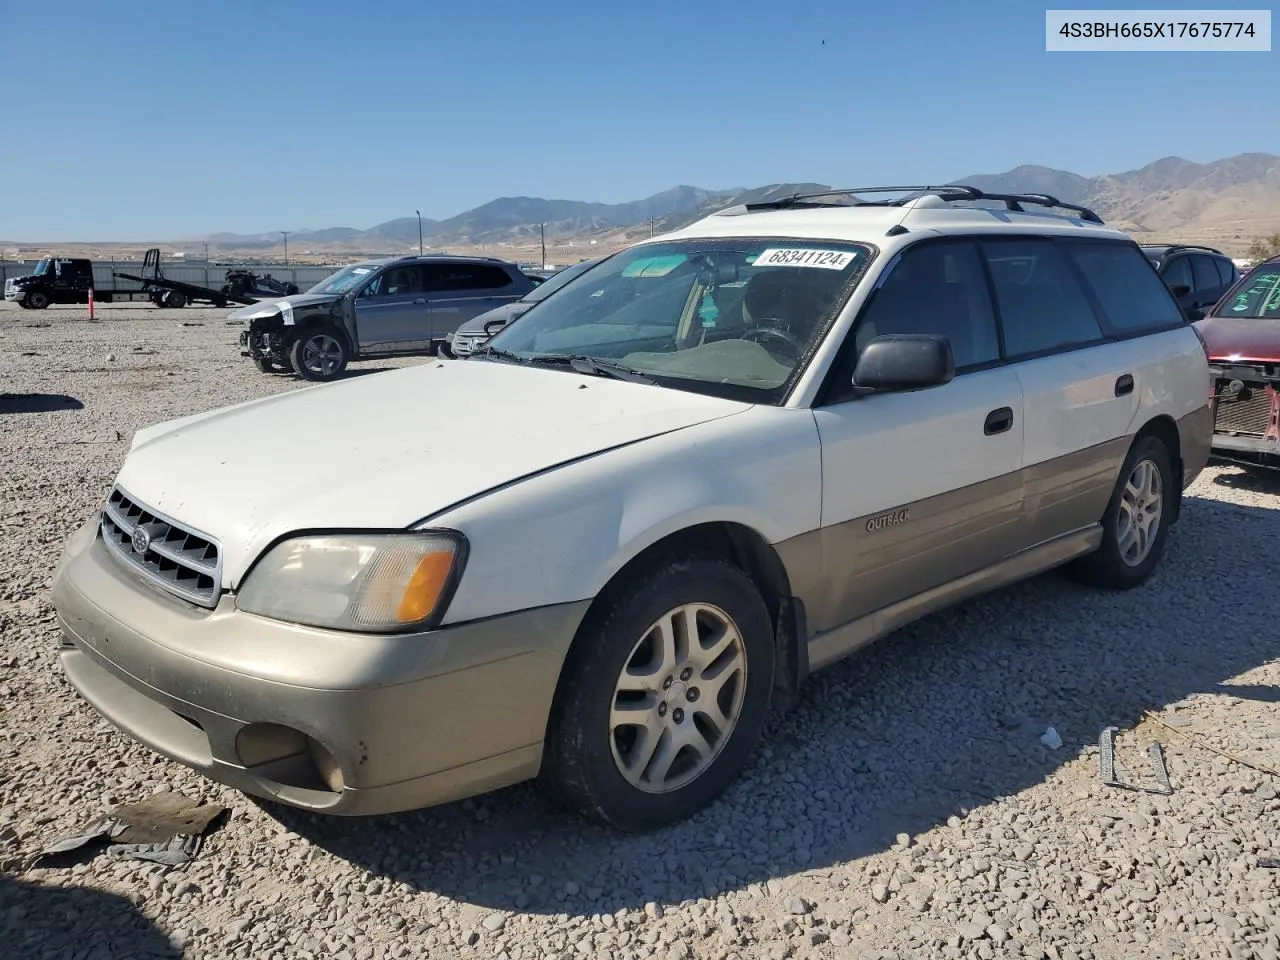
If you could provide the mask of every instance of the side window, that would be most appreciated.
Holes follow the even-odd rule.
[[[426,268],[428,277],[429,289],[433,292],[467,291],[497,289],[511,285],[512,280],[502,268],[477,264],[429,264]]]
[[[1227,286],[1234,283],[1237,278],[1236,269],[1234,265],[1231,261],[1224,258],[1215,258],[1215,263],[1218,271],[1222,286]]]
[[[990,270],[1001,320],[1007,356],[1016,357],[1080,345],[1103,339],[1098,319],[1058,245],[1051,241],[1018,240],[1014,241],[984,241],[982,245]]]
[[[1198,292],[1213,291],[1222,285],[1212,258],[1200,255],[1191,257],[1194,281],[1194,289]]]
[[[855,337],[855,349],[858,354],[874,337],[891,334],[928,334],[946,337],[950,342],[957,370],[999,359],[999,343],[994,316],[978,250],[972,242],[926,242],[906,249],[875,293],[859,324]]]
[[[1110,332],[1122,333],[1181,324],[1183,320],[1181,312],[1166,286],[1151,268],[1144,255],[1137,249],[1126,244],[1069,242],[1062,246],[1080,272],[1102,309]]]
[[[1179,256],[1168,262],[1162,274],[1164,281],[1170,288],[1180,285],[1184,285],[1194,290],[1194,283],[1189,256]]]

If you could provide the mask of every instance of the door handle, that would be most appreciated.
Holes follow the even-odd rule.
[[[987,416],[984,425],[984,434],[989,436],[1007,431],[1011,428],[1014,419],[1012,409],[1008,407],[1003,407],[990,412]]]
[[[1119,397],[1127,395],[1133,392],[1135,382],[1132,374],[1124,374],[1118,378],[1115,384],[1115,396]]]

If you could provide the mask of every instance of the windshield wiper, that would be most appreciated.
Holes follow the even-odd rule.
[[[619,380],[655,385],[657,381],[641,372],[628,367],[585,355],[570,355],[544,354],[530,357],[526,362],[532,365],[555,366],[567,366],[575,371],[586,375],[606,377]]]
[[[524,364],[530,361],[512,352],[498,348],[490,347],[485,347],[473,352],[472,358],[490,359]]]

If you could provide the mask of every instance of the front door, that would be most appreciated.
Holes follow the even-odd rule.
[[[374,355],[425,348],[430,339],[430,308],[421,266],[413,263],[391,265],[368,282],[355,301],[356,322],[362,354]]]
[[[441,341],[465,322],[491,309],[519,298],[525,292],[514,293],[512,279],[506,271],[498,267],[480,263],[460,263],[441,262],[424,265],[431,302],[431,335],[434,340]]]
[[[810,629],[817,634],[1001,561],[1017,549],[1022,507],[1023,401],[1017,373],[999,363],[999,338],[976,243],[925,241],[907,249],[888,269],[857,322],[848,352],[837,366],[833,393],[814,412],[822,448],[822,549],[825,592],[806,601]],[[858,352],[875,336],[904,333],[945,336],[951,344],[958,373],[949,384],[924,390],[855,397],[846,389]]]

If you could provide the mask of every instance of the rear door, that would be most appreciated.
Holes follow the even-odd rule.
[[[1026,547],[1090,526],[1101,520],[1132,438],[1143,395],[1160,389],[1160,356],[1143,335],[1183,325],[1176,303],[1137,247],[1123,240],[984,239],[983,243],[999,313],[1005,352],[1021,383],[1025,403],[1024,476],[1026,487]]]
[[[466,262],[452,263],[446,261],[426,264],[425,269],[431,307],[431,338],[442,342],[448,334],[455,332],[461,324],[493,308],[515,300],[528,291],[524,287],[518,288],[507,271],[495,265]]]
[[[401,263],[389,266],[368,282],[354,301],[361,353],[380,354],[426,348],[430,340],[430,308],[421,264]]]

